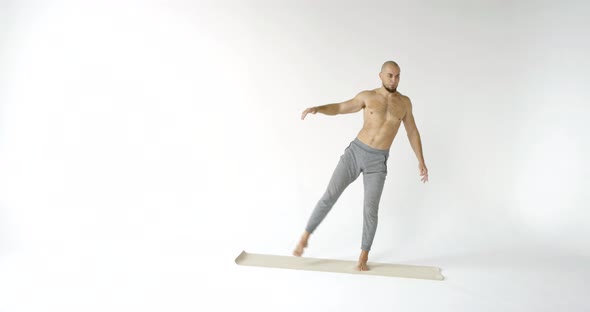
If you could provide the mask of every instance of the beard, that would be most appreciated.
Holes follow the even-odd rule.
[[[394,89],[389,88],[383,84],[383,86],[389,93],[393,93],[396,92],[397,87],[393,88]]]

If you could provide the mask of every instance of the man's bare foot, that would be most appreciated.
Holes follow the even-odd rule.
[[[293,252],[293,255],[299,257],[303,254],[304,248],[307,247],[307,242],[299,242],[297,246]]]
[[[293,252],[293,255],[299,257],[303,254],[304,248],[306,248],[308,244],[308,240],[310,233],[309,233],[306,231],[305,231],[300,240],[300,241]]]
[[[357,265],[356,268],[359,271],[368,271],[369,269],[368,264],[367,266],[368,256],[368,251],[362,251]]]
[[[368,271],[369,269],[366,262],[359,261],[359,262],[356,267],[357,270],[360,271]]]

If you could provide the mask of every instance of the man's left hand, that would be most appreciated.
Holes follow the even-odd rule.
[[[423,163],[419,163],[419,166],[420,176],[422,176],[422,178],[421,180],[423,183],[428,182],[428,170],[425,164]]]

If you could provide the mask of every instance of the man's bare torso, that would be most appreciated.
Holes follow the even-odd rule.
[[[390,94],[384,94],[377,92],[378,88],[373,90],[364,92],[364,100],[365,104],[363,116],[364,122],[363,127],[357,136],[362,142],[374,148],[388,150],[391,146],[409,106],[409,101],[407,97],[397,92]]]

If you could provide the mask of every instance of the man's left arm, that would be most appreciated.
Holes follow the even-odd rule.
[[[407,98],[407,111],[403,119],[403,123],[410,143],[413,150],[414,151],[419,162],[420,175],[423,176],[422,181],[427,183],[428,179],[428,170],[426,167],[424,159],[420,135],[416,125],[414,117],[412,111],[412,104],[409,98]]]

